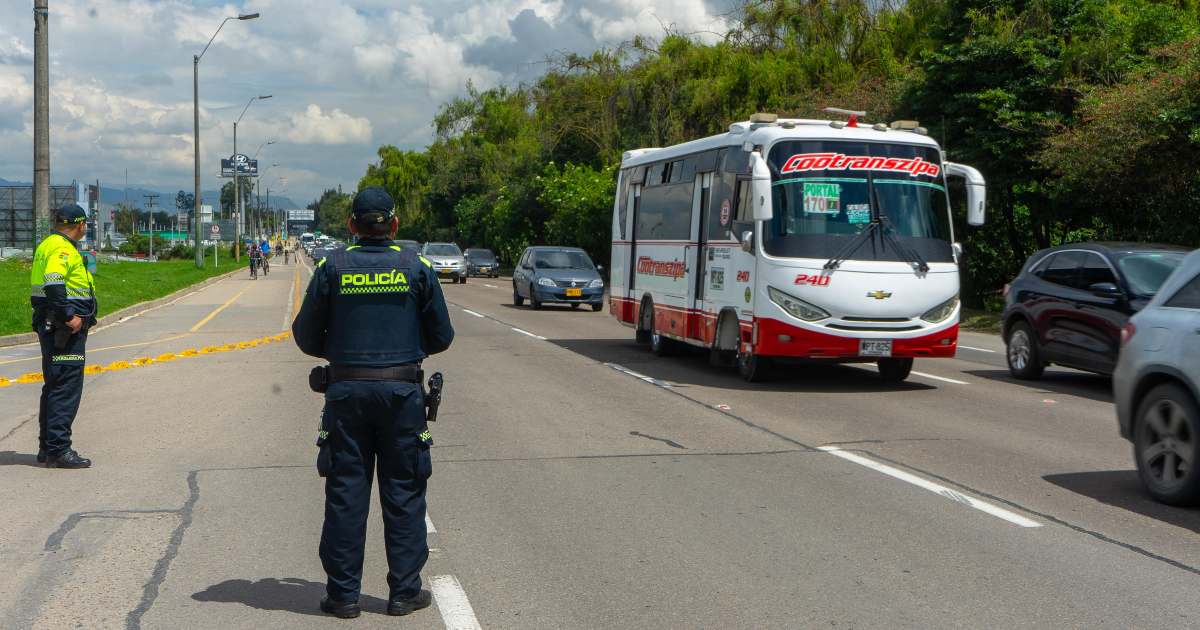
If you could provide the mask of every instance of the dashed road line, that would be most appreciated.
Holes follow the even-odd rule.
[[[935,375],[916,371],[912,371],[911,374],[922,377],[959,385],[970,385],[968,382],[950,378]]]
[[[430,578],[430,588],[447,630],[482,630],[466,594],[458,580],[453,575],[439,575]]]
[[[486,318],[485,316],[481,314],[471,310],[463,308],[462,311],[470,315],[474,316],[478,318]]]
[[[612,369],[643,381],[663,388],[670,389],[673,387],[670,383],[636,372],[618,364],[610,363],[604,363],[604,365]]]
[[[906,482],[1024,528],[1042,528],[1042,524],[998,506],[975,498],[945,486],[863,456],[832,446],[820,446],[819,450]]]
[[[509,327],[514,331],[527,336],[541,340],[547,340],[547,338],[543,336],[515,327]]]
[[[980,352],[989,353],[995,353],[998,351],[989,349],[975,347],[959,344],[957,348]]]
[[[427,531],[428,534],[433,534],[438,533],[433,523],[427,513],[426,513],[424,518]]]
[[[495,289],[499,289],[500,287],[491,284],[485,283],[481,283],[486,287]]]

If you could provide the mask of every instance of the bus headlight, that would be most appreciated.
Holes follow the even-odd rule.
[[[819,308],[772,287],[768,286],[768,294],[771,300],[791,315],[805,321],[816,321],[830,317],[829,313]]]
[[[940,323],[952,316],[959,304],[959,297],[957,294],[948,300],[934,307],[922,315],[921,319],[930,323]]]

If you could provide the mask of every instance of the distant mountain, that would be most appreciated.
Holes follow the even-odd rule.
[[[121,187],[110,187],[101,182],[101,206],[110,206],[127,201],[134,207],[143,208],[147,201],[144,195],[153,194],[159,194],[156,204],[156,208],[165,208],[169,211],[174,208],[174,200],[178,190],[172,191],[155,190],[132,186],[127,190]],[[270,202],[273,207],[284,209],[297,209],[303,207],[293,202],[289,197],[272,195]],[[219,201],[219,190],[214,190],[202,191],[202,203],[209,205],[216,205]],[[29,186],[31,183],[11,181],[0,178],[0,186]],[[191,192],[192,188],[188,187],[186,191]]]

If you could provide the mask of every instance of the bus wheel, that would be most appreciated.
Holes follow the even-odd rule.
[[[726,368],[735,366],[737,351],[729,348],[738,346],[737,329],[730,331],[729,327],[738,325],[729,323],[733,320],[727,314],[722,316],[718,323],[716,335],[709,352],[709,364],[714,367]]]
[[[746,382],[761,382],[767,380],[768,373],[770,366],[770,359],[749,351],[739,350],[737,354],[737,365],[739,373]]]
[[[642,302],[639,313],[635,336],[636,342],[644,344],[651,342],[651,331],[653,327],[653,304],[648,298]]]
[[[650,344],[652,353],[657,356],[664,357],[672,355],[674,348],[674,341],[654,331],[650,332]]]
[[[887,358],[878,360],[877,364],[880,376],[884,381],[891,382],[900,382],[906,380],[910,373],[913,365],[913,358]]]

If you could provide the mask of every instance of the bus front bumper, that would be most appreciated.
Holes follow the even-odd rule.
[[[764,356],[875,360],[880,356],[864,356],[860,351],[860,342],[865,339],[876,340],[890,340],[892,344],[890,357],[905,358],[950,358],[955,356],[957,345],[958,323],[916,337],[910,332],[898,332],[893,336],[873,331],[870,336],[847,336],[824,333],[802,328],[772,318],[757,318],[755,322],[756,339],[753,345],[753,353]]]

